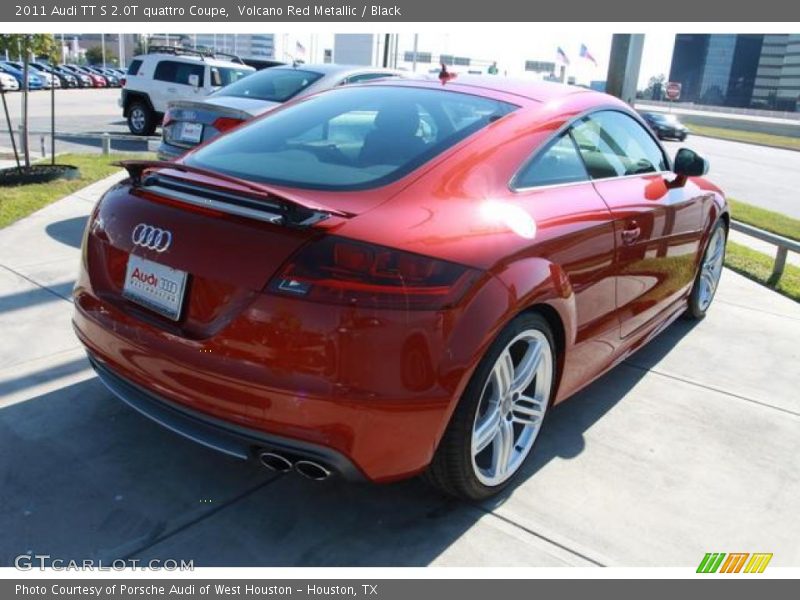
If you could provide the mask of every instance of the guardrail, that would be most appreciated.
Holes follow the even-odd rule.
[[[732,220],[730,224],[730,228],[735,231],[745,234],[776,246],[777,250],[773,265],[773,269],[767,283],[773,286],[777,284],[784,272],[788,253],[790,251],[800,254],[800,242],[758,228],[738,221]]]
[[[106,155],[111,153],[111,141],[136,141],[144,143],[155,142],[160,142],[161,136],[139,136],[128,134],[113,134],[108,132],[98,133],[64,132],[55,131],[55,137],[61,139],[65,138],[88,139],[96,139],[100,140],[101,144],[102,153]],[[28,129],[28,137],[35,136],[40,136],[42,148],[44,146],[43,138],[51,136],[51,130],[38,130]],[[24,137],[22,134],[22,127],[18,126],[17,132],[21,141],[20,146],[22,152],[24,142]],[[8,134],[8,130],[0,131],[0,133]]]

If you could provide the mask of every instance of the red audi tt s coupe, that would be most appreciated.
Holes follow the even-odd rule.
[[[729,216],[723,193],[706,179],[707,161],[685,148],[672,160],[632,108],[611,96],[573,87],[500,78],[458,78],[448,81],[402,80],[343,87],[289,104],[197,148],[174,163],[138,161],[124,163],[131,176],[108,191],[93,210],[84,235],[81,272],[74,291],[74,327],[101,379],[120,399],[161,424],[200,443],[277,471],[293,470],[315,480],[331,476],[385,483],[421,473],[447,492],[466,498],[485,498],[509,484],[533,449],[548,411],[645,344],[680,315],[701,319],[712,301],[722,270]]]

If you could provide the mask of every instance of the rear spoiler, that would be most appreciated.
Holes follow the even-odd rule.
[[[333,216],[351,218],[353,214],[294,198],[289,198],[272,188],[254,182],[206,169],[175,162],[154,160],[126,160],[113,163],[126,169],[134,187],[149,187],[154,192],[187,203],[214,208],[221,211],[280,224],[307,226]],[[155,173],[145,176],[146,172],[168,170],[195,174],[229,183],[246,189],[247,193],[243,194],[222,186],[214,186]]]

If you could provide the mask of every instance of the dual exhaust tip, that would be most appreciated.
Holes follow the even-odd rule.
[[[284,455],[269,451],[263,451],[258,454],[258,459],[261,464],[268,469],[277,472],[283,473],[293,470],[299,474],[309,479],[316,481],[322,481],[327,479],[332,475],[332,471],[321,464],[314,461],[304,459],[293,461]]]

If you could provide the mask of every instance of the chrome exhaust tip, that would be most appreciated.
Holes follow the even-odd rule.
[[[330,470],[318,463],[306,460],[299,460],[294,464],[294,468],[297,473],[309,479],[316,481],[321,481],[327,479],[332,474]]]
[[[264,451],[258,455],[259,462],[268,469],[278,472],[286,472],[292,469],[292,462],[287,458],[281,455],[272,452]]]

